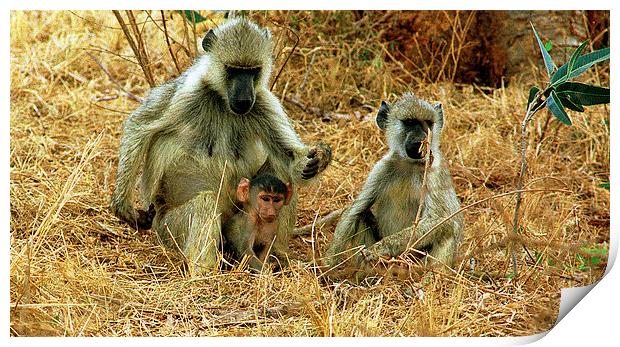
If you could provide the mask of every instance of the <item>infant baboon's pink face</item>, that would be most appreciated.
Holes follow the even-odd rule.
[[[267,223],[271,223],[277,219],[280,210],[284,204],[285,198],[283,194],[275,193],[271,193],[262,191],[257,194],[257,205],[258,214],[261,220]]]

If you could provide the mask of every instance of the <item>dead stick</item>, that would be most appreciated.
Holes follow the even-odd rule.
[[[118,10],[113,10],[113,12],[117,19],[125,36],[127,39],[133,51],[135,56],[138,57],[139,53],[135,43],[128,29],[126,24],[123,19]]]
[[[139,54],[139,58],[140,64],[145,74],[147,81],[151,88],[155,87],[155,82],[150,68],[150,64],[145,45],[135,19],[131,10],[127,10],[126,12],[137,42],[137,46]]]
[[[161,10],[161,15],[163,27],[163,29],[165,36],[166,41],[168,48],[170,54],[176,69],[179,74],[181,73],[176,57],[173,52],[171,46],[168,33],[164,12],[165,11]]]
[[[321,228],[323,227],[332,225],[340,216],[345,209],[339,209],[329,213],[329,214],[321,218],[315,222],[302,227],[296,228],[293,230],[292,235],[307,235],[311,233],[313,229]]]
[[[124,34],[130,45],[134,54],[138,60],[138,62],[141,67],[142,68],[148,83],[153,87],[155,83],[151,84],[149,80],[149,74],[146,70],[146,67],[142,61],[140,53],[132,36],[125,22],[120,14],[118,10],[113,10],[113,12],[122,29]]]
[[[287,26],[286,29],[291,32],[295,36],[296,40],[290,53],[286,58],[284,62],[280,68],[270,88],[270,90],[274,90],[273,89],[282,72],[284,68],[295,51],[298,45],[300,40],[299,36],[294,30]],[[283,27],[277,23],[272,21],[272,23],[280,27]]]

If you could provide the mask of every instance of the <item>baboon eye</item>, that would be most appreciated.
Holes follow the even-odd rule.
[[[416,124],[420,124],[420,122],[418,120],[414,119],[403,119],[405,120],[401,120],[404,126],[409,128],[415,126]]]
[[[257,81],[260,75],[261,68],[259,67],[255,68],[249,69],[251,74],[253,75],[254,82],[255,81]]]
[[[257,79],[260,73],[261,69],[260,67],[246,68],[240,67],[226,66],[225,69],[229,77],[245,74],[250,75],[252,75],[255,80]]]
[[[432,128],[433,124],[433,122],[429,120],[426,120],[425,122],[429,128]]]

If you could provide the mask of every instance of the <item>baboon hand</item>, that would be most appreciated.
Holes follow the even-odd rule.
[[[133,227],[137,227],[143,230],[151,228],[153,219],[155,215],[155,210],[153,205],[151,204],[148,211],[138,210],[130,207],[124,209],[116,208],[116,206],[112,206],[112,210],[117,217],[128,224]]]
[[[360,251],[364,261],[369,264],[373,264],[374,265],[380,262],[387,262],[394,258],[391,255],[387,254],[380,254],[376,249],[376,247],[371,247],[369,248],[365,248]]]
[[[306,156],[308,160],[302,172],[302,178],[306,180],[315,177],[319,173],[323,171],[328,165],[331,160],[332,152],[330,146],[324,143],[319,143],[312,148],[311,147]]]
[[[156,213],[155,214],[155,209],[153,204],[152,203],[147,211],[140,210],[136,211],[138,212],[138,216],[137,223],[138,228],[144,230],[149,229],[152,227],[152,223]]]
[[[363,258],[366,263],[374,264],[378,262],[380,257],[379,255],[367,248],[363,248],[360,252]]]

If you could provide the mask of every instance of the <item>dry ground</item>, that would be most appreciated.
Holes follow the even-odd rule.
[[[520,245],[516,247],[520,274],[512,274],[506,239],[511,230],[514,195],[485,200],[465,210],[465,233],[454,272],[426,274],[422,279],[382,279],[361,285],[320,280],[306,261],[319,257],[331,238],[333,227],[326,227],[309,236],[291,238],[292,257],[303,260],[282,273],[257,275],[241,271],[216,273],[203,278],[189,278],[183,271],[183,258],[159,245],[152,231],[135,231],[112,216],[107,208],[115,174],[122,119],[138,105],[116,83],[133,95],[144,96],[149,87],[112,12],[11,12],[10,179],[10,335],[111,336],[230,335],[241,336],[503,336],[531,335],[549,329],[557,318],[560,288],[587,285],[599,279],[606,265],[606,254],[598,265],[580,246],[606,250],[609,238],[609,192],[598,185],[609,181],[609,107],[589,107],[585,113],[572,113],[573,127],[562,126],[545,112],[539,113],[529,128],[527,187],[541,192],[525,194]],[[274,30],[277,71],[293,48],[294,38],[275,22],[304,33],[275,86],[301,137],[308,142],[322,140],[332,144],[335,158],[318,185],[300,191],[299,225],[352,202],[372,165],[387,149],[372,116],[382,99],[393,101],[407,89],[444,105],[446,124],[441,143],[452,172],[458,195],[465,206],[514,189],[519,161],[519,128],[530,83],[526,76],[539,74],[534,65],[530,74],[509,79],[503,88],[491,89],[445,82],[424,83],[391,59],[386,44],[377,40],[371,22],[362,17],[357,23],[349,12],[252,13],[252,17]],[[177,75],[163,35],[151,21],[142,26],[157,84]],[[608,86],[608,68],[604,66],[584,78]],[[476,270],[490,275],[485,281],[466,277],[474,258]],[[174,37],[185,47],[178,14],[168,25],[175,28]],[[179,52],[181,69],[190,61]],[[146,19],[143,13],[136,12],[140,24]],[[217,22],[222,14],[209,14]],[[206,28],[198,26],[199,37]]]

